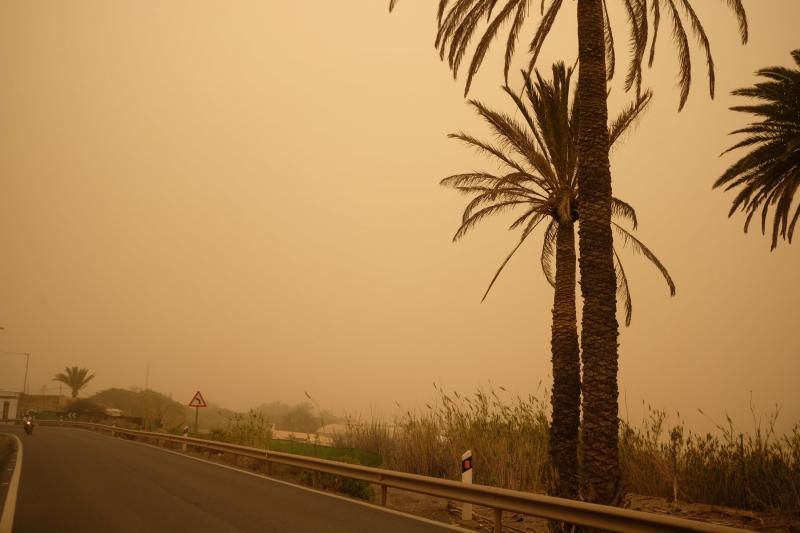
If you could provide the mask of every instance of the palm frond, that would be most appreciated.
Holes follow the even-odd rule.
[[[466,219],[459,228],[453,238],[454,243],[462,237],[479,222],[488,216],[502,212],[521,204],[529,202],[523,200],[516,200],[510,201],[501,202],[479,210]]]
[[[576,133],[571,127],[570,98],[572,69],[568,69],[561,61],[553,65],[552,82],[544,80],[539,72],[535,71],[537,80],[532,83],[526,73],[525,90],[541,134],[539,140],[545,149],[548,165],[552,170],[556,189],[566,187],[571,180],[572,163],[577,151],[577,138],[572,135]]]
[[[742,44],[746,44],[748,41],[748,24],[745,10],[741,0],[725,0],[729,7],[735,11],[739,27],[740,36]]]
[[[697,16],[691,4],[688,0],[681,0],[682,5],[688,16],[691,26],[701,48],[705,51],[708,73],[710,97],[714,98],[715,82],[714,64],[709,42],[706,34],[701,22]]]
[[[795,227],[797,222],[800,217],[800,203],[796,209],[789,227],[787,239],[791,243],[794,232]]]
[[[463,133],[457,133],[455,134],[448,134],[448,137],[460,140],[478,149],[481,151],[493,156],[508,166],[520,172],[525,172],[525,170],[515,161],[507,155],[499,148],[479,140],[476,138]]]
[[[525,229],[522,233],[519,241],[504,260],[498,269],[495,273],[482,297],[481,302],[485,300],[496,281],[507,264],[516,252],[521,246],[532,232],[545,217],[546,215],[536,214],[529,222]]]
[[[563,0],[552,0],[552,1],[547,11],[543,16],[531,42],[529,50],[531,56],[528,68],[528,72],[532,72],[534,68],[543,44],[550,32],[562,5]]]
[[[537,129],[537,127],[529,111],[520,97],[506,84],[502,88],[515,104],[520,113],[523,117],[529,129],[533,134],[538,146],[541,151],[545,150]],[[526,74],[523,70],[523,76]]]
[[[606,60],[606,77],[607,81],[612,81],[615,71],[615,60],[614,39],[607,6],[607,0],[603,0],[604,20],[604,36]]]
[[[456,0],[454,4],[450,9],[444,19],[439,21],[438,29],[435,41],[435,45],[439,52],[440,58],[443,59],[447,49],[448,42],[452,39],[460,24],[474,3],[482,0]]]
[[[518,39],[519,33],[527,15],[528,2],[524,0],[519,3],[508,37],[505,54],[504,75],[505,84],[508,85],[508,75]]]
[[[443,14],[447,6],[448,2],[448,0],[440,0],[438,5],[437,12],[437,26],[441,26]],[[395,2],[398,0],[394,0]]]
[[[648,40],[648,32],[646,6],[644,5],[642,0],[624,0],[624,4],[628,15],[631,34],[630,40],[631,58],[629,68],[624,87],[626,91],[630,90],[635,83],[637,97],[640,93],[642,80],[642,63]]]
[[[512,118],[504,113],[493,111],[481,103],[475,100],[468,101],[491,126],[502,143],[511,148],[521,157],[525,159],[532,167],[551,183],[553,187],[557,186],[556,177],[546,156],[539,152],[534,140],[529,135],[527,131]]]
[[[493,187],[502,179],[498,177],[484,172],[474,172],[472,173],[467,173],[452,175],[440,180],[440,185],[456,188],[474,186]]]
[[[771,228],[771,250],[775,249],[781,237],[791,244],[800,206],[796,208],[792,216],[792,206],[800,184],[800,70],[781,67],[769,67],[758,70],[757,75],[768,80],[749,87],[735,90],[732,94],[757,100],[759,104],[734,106],[732,110],[752,115],[761,119],[733,132],[745,136],[723,153],[742,148],[749,148],[749,152],[737,160],[714,182],[714,187],[722,187],[726,190],[737,189],[737,193],[732,202],[729,217],[739,210],[745,214],[744,231],[748,231],[751,222],[759,215],[762,234],[766,235],[768,214],[773,213]],[[800,68],[800,50],[791,53]]]
[[[611,220],[612,227],[621,238],[624,246],[630,245],[633,251],[644,255],[659,271],[664,278],[669,288],[671,297],[676,294],[676,288],[671,276],[666,268],[656,256],[640,241],[629,232],[618,224]]]
[[[650,4],[653,18],[653,35],[651,43],[649,60],[648,63],[648,67],[652,67],[654,60],[656,43],[660,24],[660,0],[652,0]]]
[[[616,287],[618,296],[622,299],[625,312],[625,323],[626,327],[630,326],[632,315],[632,300],[628,280],[622,263],[617,252],[616,248],[612,248],[614,255],[614,265],[616,273]]]
[[[652,92],[648,90],[638,96],[634,101],[627,105],[611,123],[609,127],[609,146],[612,147],[615,143],[636,120],[647,107],[652,99]]]
[[[671,17],[673,25],[673,39],[677,45],[678,51],[680,85],[681,91],[678,111],[682,110],[687,100],[691,83],[691,62],[688,39],[676,7],[673,0],[665,0],[668,7],[668,11]]]
[[[638,221],[635,210],[631,205],[615,197],[612,197],[611,202],[611,209],[612,215],[628,221],[632,224],[634,230],[636,230],[638,226]]]
[[[470,41],[475,32],[477,26],[484,16],[497,0],[477,0],[461,22],[459,26],[453,34],[448,58],[449,64],[455,78]]]
[[[502,23],[509,17],[517,3],[526,1],[528,0],[509,0],[506,5],[489,25],[481,40],[474,51],[473,58],[468,71],[464,95],[466,97],[470,89],[473,78],[479,69],[486,54]]]
[[[540,260],[543,272],[550,285],[554,288],[556,287],[555,270],[556,243],[558,228],[558,222],[554,217],[547,227],[544,236]]]

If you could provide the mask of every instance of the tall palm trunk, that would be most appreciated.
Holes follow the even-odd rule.
[[[583,310],[581,334],[583,370],[583,436],[584,496],[590,501],[607,504],[618,503],[620,495],[618,447],[618,354],[617,350],[618,326],[616,319],[616,290],[611,227],[611,178],[609,160],[609,140],[607,128],[607,99],[603,7],[602,0],[578,0],[579,78],[577,91],[579,128],[577,175],[580,213],[579,240],[581,287]]]
[[[552,407],[552,420],[549,443],[550,475],[548,491],[550,495],[575,499],[578,494],[578,434],[580,419],[580,366],[576,311],[576,292],[575,288],[576,266],[574,224],[568,221],[559,224],[556,239],[556,263],[551,345],[553,370]],[[558,525],[554,524],[551,529],[558,529]]]

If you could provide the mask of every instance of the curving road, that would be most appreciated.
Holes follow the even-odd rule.
[[[104,533],[184,532],[188,533],[223,532],[321,532],[440,533],[459,529],[388,511],[383,509],[192,459],[156,448],[79,429],[37,426],[33,436],[28,437],[18,428],[0,428],[0,432],[15,432],[23,442],[23,464],[13,533],[63,532]]]

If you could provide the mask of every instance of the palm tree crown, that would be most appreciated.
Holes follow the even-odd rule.
[[[96,376],[93,374],[89,375],[89,369],[75,366],[65,368],[65,372],[57,373],[52,380],[63,383],[71,389],[72,397],[77,399],[78,393]]]
[[[442,59],[446,57],[455,78],[481,21],[486,19],[487,25],[473,53],[467,72],[465,96],[469,91],[473,78],[479,69],[492,42],[510,20],[506,41],[504,75],[507,82],[511,64],[522,27],[529,15],[535,2],[526,0],[439,0],[437,12],[438,29],[435,44]],[[715,71],[709,41],[702,23],[692,6],[690,0],[621,0],[626,12],[630,34],[631,58],[625,81],[625,89],[629,90],[635,86],[638,94],[641,89],[643,65],[647,54],[647,63],[650,68],[655,60],[655,50],[662,14],[669,17],[672,28],[672,37],[678,50],[680,86],[681,90],[679,110],[685,106],[691,83],[691,58],[688,32],[692,33],[705,54],[709,83],[709,92],[713,99],[715,88]],[[547,6],[545,0],[539,0],[540,21],[529,45],[529,71],[533,69],[542,46],[563,6],[563,0],[551,0]],[[603,0],[607,79],[611,81],[615,72],[614,38],[608,13],[607,1]],[[745,11],[741,0],[721,0],[733,10],[737,18],[742,44],[748,41],[748,26]],[[389,0],[390,12],[396,7],[398,0]]]
[[[504,89],[524,119],[524,126],[507,114],[491,110],[477,100],[469,100],[479,115],[489,123],[500,141],[500,145],[493,145],[463,133],[449,135],[487,153],[506,168],[507,173],[498,176],[485,172],[475,172],[450,176],[442,180],[441,184],[475,196],[464,210],[461,225],[453,238],[457,241],[485,217],[521,206],[525,210],[508,229],[523,228],[519,241],[499,267],[484,294],[484,299],[508,262],[540,223],[547,220],[540,260],[543,271],[550,284],[555,287],[554,257],[559,224],[579,222],[580,210],[576,176],[578,127],[574,100],[570,103],[570,89],[573,70],[558,62],[553,67],[553,82],[548,82],[536,71],[534,81],[527,72],[522,72],[525,87],[519,95],[505,85]],[[626,220],[636,229],[638,223],[634,209],[624,201],[612,197],[613,227],[620,242],[648,258],[659,270],[666,280],[671,294],[675,295],[675,286],[666,268],[650,250],[618,222]],[[609,135],[612,145],[646,108],[651,98],[651,92],[644,92],[610,124]],[[626,325],[631,323],[632,305],[628,281],[618,254],[615,250],[618,295],[623,299],[626,315]]]
[[[771,249],[775,249],[780,237],[790,243],[800,214],[800,204],[789,218],[795,192],[800,188],[800,49],[792,51],[792,55],[798,67],[793,69],[775,66],[758,70],[757,75],[767,79],[750,87],[733,91],[734,95],[756,99],[758,104],[732,107],[734,111],[749,113],[762,119],[744,128],[735,130],[733,134],[746,134],[745,138],[724,152],[751,146],[751,151],[736,162],[715,182],[714,187],[725,186],[725,190],[739,189],[738,195],[734,198],[729,216],[733,215],[737,210],[747,213],[744,228],[746,233],[752,219],[761,207],[762,234],[766,234],[766,226],[770,205],[775,207],[772,229]]]

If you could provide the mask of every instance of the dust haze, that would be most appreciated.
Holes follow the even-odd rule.
[[[453,245],[465,199],[437,184],[444,176],[488,167],[488,161],[445,136],[460,130],[489,135],[463,99],[463,80],[455,81],[434,51],[435,7],[409,1],[391,17],[384,1],[313,2],[194,2],[144,3],[96,1],[3,2],[0,23],[0,237],[0,351],[30,353],[29,392],[55,391],[54,374],[73,364],[90,368],[97,376],[82,395],[117,387],[151,387],[187,403],[198,389],[213,403],[240,410],[271,401],[304,402],[306,392],[330,411],[390,414],[398,407],[416,409],[435,396],[432,382],[467,393],[494,383],[520,395],[543,394],[549,382],[552,290],[540,272],[537,239],[514,258],[484,303],[479,302],[488,281],[516,239],[503,219],[490,223]],[[620,334],[620,413],[636,420],[644,402],[681,414],[691,426],[703,431],[728,414],[745,429],[752,427],[751,400],[759,413],[782,407],[778,425],[783,430],[800,418],[800,335],[797,330],[800,259],[797,245],[780,244],[773,253],[758,227],[742,233],[743,217],[726,218],[732,197],[710,187],[737,155],[718,156],[733,143],[728,133],[746,122],[727,108],[740,103],[729,91],[753,84],[759,67],[790,64],[800,4],[793,0],[747,3],[751,43],[740,47],[735,23],[714,6],[697,6],[713,44],[717,70],[717,98],[709,100],[700,54],[694,56],[696,75],[687,107],[678,115],[677,67],[666,49],[644,81],[656,93],[652,107],[611,155],[614,192],[638,209],[641,236],[668,266],[678,288],[672,299],[657,273],[640,257],[625,257],[634,303],[633,323]],[[502,54],[498,45],[479,74],[470,95],[502,109],[507,101],[499,86]],[[538,63],[544,71],[554,59],[575,60],[574,32],[554,30]],[[25,356],[0,353],[0,389],[21,390]],[[615,80],[609,105],[612,113],[628,100]]]

